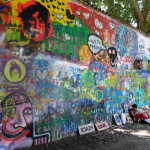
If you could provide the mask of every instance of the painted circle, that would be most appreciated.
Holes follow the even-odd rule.
[[[26,69],[25,65],[19,60],[17,59],[13,59],[9,61],[5,64],[4,69],[4,75],[7,80],[7,81],[15,83],[18,82],[20,82],[25,78],[26,74]]]
[[[89,70],[85,70],[81,72],[80,77],[80,81],[82,86],[86,88],[90,88],[90,87],[94,86],[96,79],[95,81],[95,77],[94,72],[93,72]]]

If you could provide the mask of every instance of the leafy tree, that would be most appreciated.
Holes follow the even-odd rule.
[[[104,10],[109,14],[131,25],[132,26],[136,27],[146,33],[150,35],[150,0],[82,0],[84,1]]]

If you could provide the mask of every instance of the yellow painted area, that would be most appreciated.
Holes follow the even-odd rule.
[[[150,89],[146,90],[148,91],[148,95],[150,98]]]
[[[86,61],[90,61],[92,57],[92,53],[90,51],[88,47],[88,45],[82,45],[79,51],[79,55],[80,61],[83,61],[81,62]]]
[[[6,104],[6,117],[15,117],[16,112],[15,111],[15,105],[16,107],[15,100],[13,99],[8,99],[5,104]],[[12,106],[9,106],[10,105]]]
[[[107,51],[100,51],[100,52],[95,55],[94,54],[95,59],[105,65],[108,64],[106,65],[110,65],[110,59],[106,52]]]
[[[110,35],[108,30],[106,28],[104,34],[103,32],[104,36],[104,40],[103,41],[104,45],[111,46],[111,43],[109,42],[110,40]]]
[[[50,77],[53,77],[55,73],[55,71],[50,71],[49,74]]]
[[[66,13],[66,9],[69,9],[71,11],[68,7],[67,4],[67,3],[71,1],[69,0],[57,0],[52,2],[47,0],[47,3],[46,0],[36,0],[36,1],[41,3],[43,5],[48,9],[50,13],[50,17],[52,21],[56,21],[62,23],[64,25],[68,24],[65,22],[69,22],[72,21],[72,25],[76,23],[74,21],[67,18]],[[30,1],[31,2],[35,0],[12,0],[10,1],[12,8],[12,9],[11,13],[13,17],[11,17],[11,20],[10,18],[12,24],[16,23],[18,26],[20,23],[20,22],[18,18],[18,6],[17,6],[19,2],[23,4],[25,4]],[[61,5],[58,4],[62,3],[61,4]]]
[[[4,74],[7,80],[11,82],[19,82],[23,80],[26,74],[26,69],[24,64],[20,61],[16,59],[11,59],[13,60],[8,61],[5,66],[4,70]],[[15,66],[19,66],[16,68],[17,67],[13,67],[13,65]]]
[[[110,85],[113,86],[118,82],[118,76],[116,75],[111,75],[110,78]]]
[[[7,38],[6,36],[7,40],[7,41],[12,40],[20,40],[20,35],[18,31],[18,33],[11,29],[7,29],[6,32]]]
[[[78,90],[76,92],[78,93],[79,92],[80,99],[81,98],[85,98],[95,100],[97,102],[101,102],[103,100],[104,96],[103,91],[99,89],[96,88],[101,87],[100,83],[99,85],[98,83],[95,87],[91,88],[78,88]],[[101,97],[99,97],[99,94],[101,94]]]

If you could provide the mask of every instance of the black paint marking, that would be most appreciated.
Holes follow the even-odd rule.
[[[75,18],[76,17],[72,14],[71,13],[69,9],[66,9],[66,14],[68,19],[74,20]]]
[[[60,1],[59,3],[58,1],[58,5],[61,5]]]
[[[56,6],[52,5],[55,10]]]

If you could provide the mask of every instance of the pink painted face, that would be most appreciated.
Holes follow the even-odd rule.
[[[32,123],[32,109],[31,104],[30,102],[26,102],[15,106],[11,106],[7,108],[2,108],[5,109],[6,113],[5,119],[7,120],[5,124],[4,122],[3,130],[6,135],[6,136],[10,137],[13,136],[13,138],[17,138],[20,137],[20,138],[30,133],[29,128],[28,130],[28,126]],[[10,109],[9,111],[6,109]]]
[[[42,41],[44,39],[46,26],[45,25],[45,24],[42,19],[42,18],[39,17],[39,12],[37,12],[33,14],[29,21],[29,22],[31,25],[30,29],[30,33],[29,34],[34,41]]]

